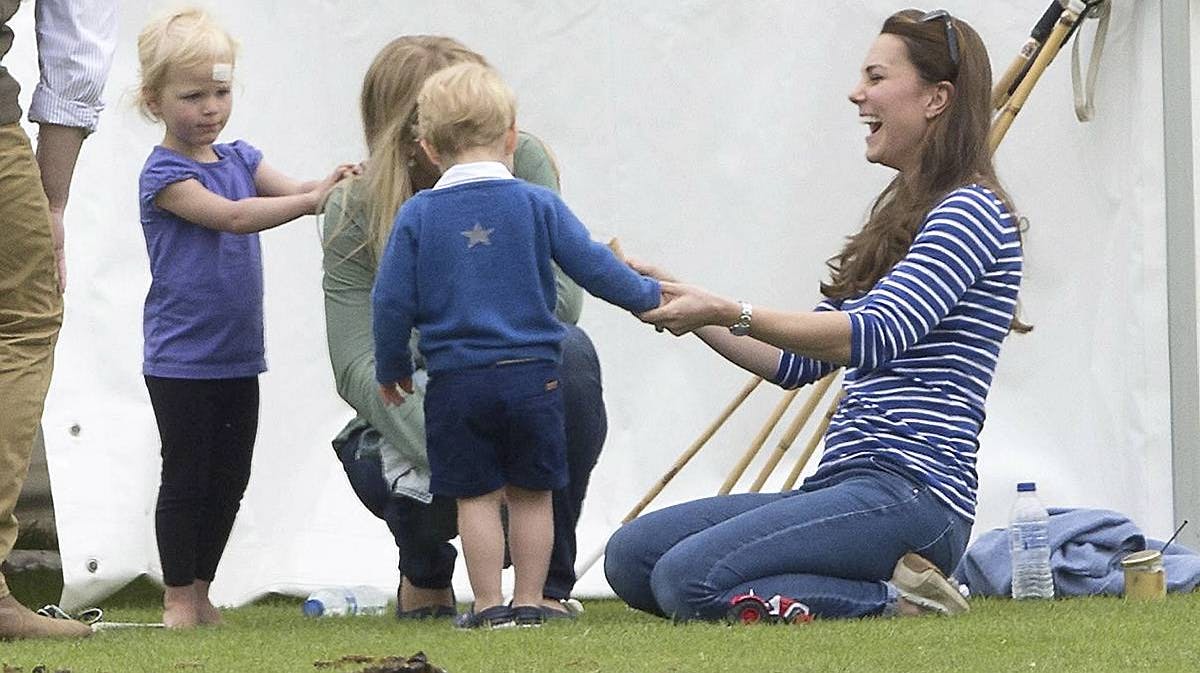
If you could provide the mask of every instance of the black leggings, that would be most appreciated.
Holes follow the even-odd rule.
[[[165,585],[174,587],[191,585],[195,580],[212,581],[233,525],[249,476],[258,421],[259,386],[257,377],[229,379],[177,379],[146,376],[145,380],[155,414],[161,440],[162,471],[156,509],[156,536]]]

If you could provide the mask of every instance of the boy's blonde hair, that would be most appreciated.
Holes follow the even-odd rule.
[[[231,68],[235,62],[238,43],[202,9],[187,6],[161,15],[147,24],[138,36],[138,53],[140,68],[140,85],[136,102],[142,114],[152,120],[158,120],[147,104],[158,97],[164,87],[170,67],[185,68],[217,64],[228,64]]]
[[[514,126],[516,110],[515,94],[492,68],[476,63],[461,63],[444,69],[430,76],[424,84],[418,97],[418,134],[443,157],[454,157],[471,148],[492,145]]]

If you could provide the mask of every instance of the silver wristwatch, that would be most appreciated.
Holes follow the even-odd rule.
[[[737,321],[729,327],[730,332],[735,336],[744,336],[748,335],[750,331],[753,308],[749,302],[743,301],[739,301],[741,313]]]

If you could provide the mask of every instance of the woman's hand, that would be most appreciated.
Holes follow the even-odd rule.
[[[661,282],[677,282],[677,279],[662,269],[640,260],[632,258],[626,258],[625,261],[634,270],[641,274],[658,280]]]
[[[654,265],[643,262],[639,259],[633,259],[625,256],[619,253],[620,247],[617,243],[617,239],[613,239],[609,246],[618,245],[612,250],[617,253],[617,257],[639,274],[652,278],[660,283],[672,283],[677,282],[675,277]],[[654,331],[658,332],[662,332],[662,325],[654,325]],[[659,301],[660,308],[666,300],[666,296]]]
[[[664,328],[679,336],[707,325],[727,325],[735,323],[741,311],[739,303],[716,296],[701,288],[668,280],[661,280],[662,301],[659,307],[638,315],[642,321],[653,324],[658,328]],[[634,268],[647,275],[651,274],[634,265]]]
[[[411,377],[407,377],[403,379],[386,384],[380,384],[379,389],[381,398],[389,405],[396,406],[403,404],[405,400],[404,393],[413,394],[414,390]]]

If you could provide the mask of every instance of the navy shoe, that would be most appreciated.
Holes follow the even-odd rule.
[[[565,609],[560,610],[546,606],[540,606],[544,621],[561,620],[573,620],[577,619],[579,613],[572,610],[567,606],[563,605]]]
[[[540,627],[547,619],[546,609],[540,606],[530,605],[522,605],[511,609],[514,621],[517,626],[524,627]]]
[[[456,617],[457,613],[454,607],[442,605],[428,606],[411,610],[402,610],[398,607],[395,613],[395,617],[399,620],[411,620],[434,619],[451,618]]]
[[[455,627],[463,629],[488,628],[499,628],[510,627],[514,625],[514,610],[506,605],[496,605],[478,612],[472,610],[458,615],[455,620]]]

